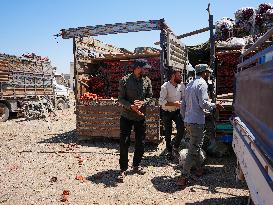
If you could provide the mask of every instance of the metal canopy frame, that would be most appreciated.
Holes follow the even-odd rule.
[[[180,70],[184,69],[187,59],[186,47],[179,39],[171,30],[166,24],[164,18],[159,20],[139,21],[134,22],[130,22],[110,24],[91,26],[81,27],[75,28],[61,29],[60,33],[54,36],[60,36],[64,39],[68,39],[73,38],[75,44],[75,40],[79,38],[90,37],[94,36],[103,35],[123,33],[136,32],[145,31],[160,30],[162,35],[160,35],[160,45],[163,51],[165,52],[164,59],[166,59],[165,64],[168,67],[173,67]],[[77,48],[77,45],[73,47]]]
[[[54,36],[60,36],[64,39],[66,39],[78,37],[86,37],[102,35],[114,34],[123,33],[135,32],[146,31],[159,30],[166,29],[170,30],[166,24],[164,18],[159,20],[139,21],[133,22],[117,23],[113,24],[109,24],[92,26],[81,27],[75,28],[61,29],[60,33]]]

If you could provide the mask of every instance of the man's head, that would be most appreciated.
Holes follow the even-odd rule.
[[[133,70],[134,73],[137,77],[146,76],[148,72],[148,69],[152,67],[147,63],[148,62],[144,59],[138,59],[134,61]]]
[[[207,64],[199,64],[195,66],[196,75],[200,76],[206,80],[207,81],[209,77],[212,72],[212,71]]]
[[[193,65],[189,64],[186,66],[186,68],[188,72],[188,77],[193,77],[194,79],[195,75],[195,69],[191,66]]]
[[[177,70],[173,70],[172,68],[170,78],[171,82],[173,80],[175,83],[180,84],[182,81],[181,71]]]
[[[193,77],[194,79],[195,75],[195,71],[189,71],[188,73],[188,77]]]

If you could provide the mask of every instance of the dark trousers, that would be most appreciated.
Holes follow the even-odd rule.
[[[175,148],[179,148],[180,144],[184,134],[184,123],[181,116],[180,111],[181,110],[172,111],[174,112],[165,111],[163,110],[162,112],[163,116],[162,114],[165,129],[165,133],[166,147],[168,152],[171,153],[172,151],[172,146]],[[176,125],[177,135],[174,137],[173,146],[171,140],[172,130],[172,121],[174,121]]]
[[[133,166],[139,166],[140,163],[142,159],[144,152],[144,144],[146,128],[145,124],[145,120],[137,121],[130,120],[122,116],[121,115],[120,122],[120,157],[119,161],[120,165],[120,169],[125,172],[128,168],[128,149],[130,145],[130,138],[132,127],[133,126],[134,126],[135,136],[135,150],[133,160]]]

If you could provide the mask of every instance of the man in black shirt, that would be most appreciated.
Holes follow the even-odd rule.
[[[146,129],[145,124],[145,118],[146,106],[151,99],[153,94],[152,89],[151,80],[146,76],[147,68],[151,68],[145,60],[135,60],[134,65],[133,73],[123,77],[120,82],[119,87],[119,94],[118,98],[120,103],[122,106],[122,110],[120,120],[120,157],[119,161],[121,170],[119,178],[122,182],[125,176],[125,172],[128,168],[128,148],[130,144],[130,138],[132,126],[134,126],[135,136],[135,149],[133,161],[133,172],[144,175],[145,173],[139,165],[143,156],[144,152],[144,142]]]

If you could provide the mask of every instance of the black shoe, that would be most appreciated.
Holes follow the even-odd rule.
[[[117,178],[118,182],[123,183],[126,176],[126,172],[124,171],[120,171],[120,172]]]
[[[133,172],[140,175],[144,175],[146,173],[143,169],[142,167],[138,166],[134,166],[133,168]]]

